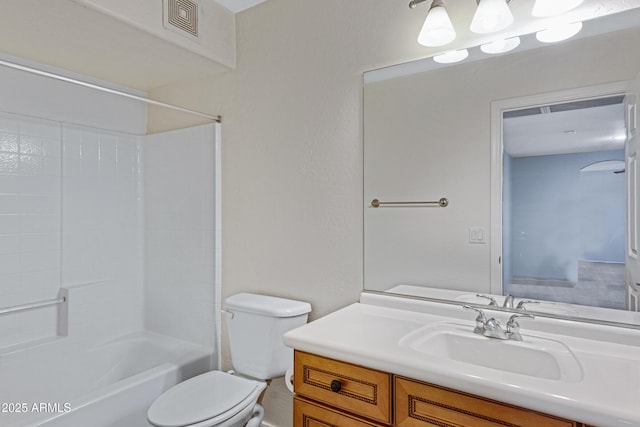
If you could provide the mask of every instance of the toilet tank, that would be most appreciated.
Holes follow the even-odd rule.
[[[293,362],[293,350],[283,344],[283,335],[288,331],[303,325],[307,322],[308,314],[312,309],[309,303],[270,296],[248,293],[240,293],[225,299],[227,325],[233,368],[238,373],[258,379],[265,380],[283,376]]]

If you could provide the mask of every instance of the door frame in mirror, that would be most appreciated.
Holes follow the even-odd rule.
[[[491,209],[490,228],[490,254],[491,258],[490,273],[490,288],[492,294],[503,295],[503,246],[502,242],[503,234],[502,229],[503,211],[503,113],[507,111],[577,101],[620,95],[624,96],[630,85],[631,81],[624,81],[605,84],[551,92],[502,100],[496,100],[491,103],[491,179],[490,202]]]

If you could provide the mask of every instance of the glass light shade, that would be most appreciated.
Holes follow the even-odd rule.
[[[442,64],[446,64],[458,62],[463,60],[467,58],[469,54],[467,49],[460,49],[462,50],[450,51],[433,57],[434,61]]]
[[[470,26],[470,30],[475,33],[482,34],[496,32],[506,28],[513,23],[514,19],[506,0],[480,0]]]
[[[480,46],[481,51],[488,54],[496,54],[505,53],[510,51],[514,49],[520,45],[520,37],[514,37],[507,39],[500,39]]]
[[[544,17],[555,16],[561,14],[570,10],[576,7],[581,4],[584,0],[536,0],[531,14],[535,17]]]
[[[429,11],[418,37],[418,43],[424,46],[434,47],[446,45],[451,42],[456,38],[456,34],[446,9],[441,3],[434,3],[434,4]]]
[[[552,43],[562,41],[570,38],[577,34],[582,28],[582,22],[574,22],[576,23],[565,24],[559,25],[555,27],[540,31],[536,33],[536,37],[538,41],[545,43]]]

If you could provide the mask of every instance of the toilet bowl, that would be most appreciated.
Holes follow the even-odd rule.
[[[224,427],[259,426],[263,413],[262,407],[256,403],[260,395],[266,386],[265,382],[248,379],[220,371],[212,371],[180,383],[163,394],[152,404],[148,411],[148,420],[153,426],[164,427],[180,427],[184,426],[195,427]],[[253,418],[254,423],[247,424]]]
[[[260,427],[264,412],[258,400],[268,384],[264,381],[284,375],[293,358],[293,352],[283,344],[282,337],[285,332],[305,324],[311,308],[309,303],[262,295],[242,293],[229,297],[226,301],[226,309],[232,364],[238,375],[220,371],[213,371],[191,378],[169,389],[154,401],[147,413],[148,423],[157,427]]]

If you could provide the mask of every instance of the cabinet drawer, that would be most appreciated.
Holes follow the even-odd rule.
[[[386,373],[302,352],[296,351],[294,358],[294,391],[298,394],[357,415],[385,423],[391,423],[391,375]]]
[[[396,376],[395,381],[395,396],[396,426],[401,427],[423,427],[427,426],[452,427],[575,427],[576,423],[525,409],[489,400]]]
[[[294,427],[383,427],[380,425],[371,423],[354,417],[348,414],[342,413],[296,397],[294,400]]]

